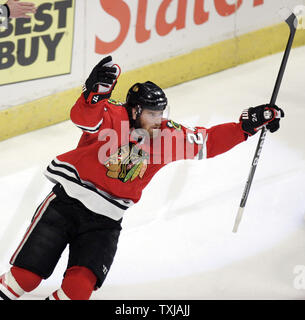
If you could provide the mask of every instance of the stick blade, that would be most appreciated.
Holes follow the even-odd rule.
[[[239,209],[236,217],[234,226],[232,231],[233,233],[237,233],[239,225],[241,221],[244,209],[244,207],[239,207]]]

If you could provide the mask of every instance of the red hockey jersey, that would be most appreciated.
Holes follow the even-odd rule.
[[[163,119],[159,134],[152,139],[143,132],[130,128],[128,116],[126,109],[123,105],[112,100],[103,100],[95,104],[87,104],[82,94],[71,110],[71,121],[83,131],[82,135],[76,149],[58,156],[50,163],[45,172],[46,177],[55,183],[60,183],[68,195],[79,200],[91,211],[107,216],[115,220],[121,219],[125,210],[139,201],[143,190],[158,170],[170,162],[185,159],[198,159],[209,158],[225,152],[246,139],[239,123],[228,123],[215,126],[208,129],[201,127],[189,128],[167,119]]]

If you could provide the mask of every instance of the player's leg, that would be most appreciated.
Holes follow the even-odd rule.
[[[40,283],[42,279],[39,275],[25,269],[13,266],[11,269],[0,277],[0,300],[16,300],[26,292],[29,292],[35,289]]]
[[[42,277],[35,273],[25,268],[13,266],[10,270],[1,276],[0,281],[0,299],[7,300],[13,300],[17,299],[26,292],[32,291],[38,286],[42,279]],[[45,199],[37,208],[33,217],[30,225],[27,229],[25,234],[22,240],[11,258],[10,263],[13,264],[21,251],[27,240],[29,238],[35,227],[43,215],[47,210],[51,201],[56,197],[52,191]]]
[[[8,272],[1,276],[1,283],[0,287],[2,299],[16,299],[21,296],[24,292],[29,292],[36,288],[42,280],[48,278],[52,273],[65,247],[69,240],[68,237],[67,226],[69,225],[66,218],[61,212],[65,210],[63,201],[52,191],[37,209],[25,234],[22,240],[11,258],[10,262],[13,266]]]
[[[70,244],[70,251],[68,265],[61,287],[46,299],[67,300],[88,300],[94,290],[98,289],[102,285],[111,266],[117,249],[117,245],[121,228],[121,223],[94,213],[84,212],[80,217],[81,228],[77,237]]]
[[[46,300],[89,300],[90,297],[95,287],[97,280],[96,275],[89,269],[85,267],[81,266],[74,266],[67,269],[65,273],[63,281],[61,287],[48,297],[47,296]]]

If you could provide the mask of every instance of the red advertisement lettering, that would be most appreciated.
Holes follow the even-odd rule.
[[[95,52],[99,54],[107,54],[112,52],[119,48],[126,38],[130,28],[131,18],[131,10],[126,0],[99,0],[102,9],[108,14],[119,22],[120,26],[120,31],[118,36],[113,41],[109,42],[103,41],[97,35],[95,38]],[[189,1],[187,0],[163,0],[158,9],[155,18],[155,30],[159,36],[167,36],[173,29],[180,30],[186,27],[186,17]],[[135,39],[137,43],[142,43],[148,41],[151,37],[152,27],[146,27],[146,21],[147,15],[151,14],[148,10],[148,0],[138,0],[135,34]],[[238,0],[233,4],[229,4],[227,0],[214,0],[214,3],[216,11],[220,16],[225,17],[232,15],[239,9],[243,2],[243,0]],[[205,8],[205,0],[194,0],[193,18],[196,25],[200,25],[206,23],[209,19],[209,12]],[[167,13],[171,5],[176,5],[177,7],[176,16],[174,21],[168,22],[166,19]],[[264,4],[264,0],[253,0],[253,7],[259,6]]]
[[[156,25],[156,29],[157,33],[161,36],[165,36],[166,35],[172,31],[172,29],[176,28],[177,30],[185,28],[186,12],[187,4],[187,0],[178,0],[177,17],[175,21],[171,23],[167,23],[166,20],[166,12],[168,8],[172,1],[173,0],[164,0],[160,6],[158,12],[157,11]]]
[[[242,3],[242,0],[238,0],[237,4],[235,4],[229,5],[226,0],[214,0],[215,7],[218,14],[222,16],[228,16],[232,14],[238,10]]]
[[[114,0],[100,0],[100,3],[105,12],[112,16],[118,20],[121,26],[120,32],[118,36],[114,41],[110,42],[105,42],[100,39],[96,36],[95,43],[95,49],[96,53],[101,54],[107,54],[114,51],[116,49],[123,43],[127,35],[129,28],[131,17],[130,10],[128,6],[124,1],[120,0],[112,1]]]
[[[208,21],[209,16],[209,12],[205,12],[204,9],[204,1],[206,0],[195,0],[194,15],[194,20],[195,24],[199,25],[204,23],[207,21]]]
[[[151,31],[146,29],[145,24],[146,20],[147,8],[147,1],[149,0],[139,0],[137,17],[136,30],[136,41],[139,43],[147,41],[150,37]]]
[[[264,0],[254,0],[253,5],[253,6],[257,6],[262,5],[264,4]]]

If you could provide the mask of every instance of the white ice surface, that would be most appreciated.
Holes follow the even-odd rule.
[[[116,257],[103,287],[92,295],[92,299],[275,299],[305,299],[305,289],[296,289],[295,282],[298,275],[294,273],[296,266],[305,264],[305,121],[305,92],[304,87],[305,71],[305,46],[292,50],[277,101],[278,105],[283,107],[286,115],[278,132],[267,135],[238,234],[231,233],[258,139],[258,134],[224,154],[212,159],[201,161],[182,161],[168,165],[158,173],[144,191],[141,201],[126,213]],[[9,259],[21,240],[36,208],[53,186],[42,174],[52,158],[75,147],[81,132],[68,121],[63,123],[0,142],[0,274],[9,268]],[[226,122],[238,121],[241,111],[245,108],[269,102],[282,57],[280,53],[209,76],[167,89],[166,92],[170,102],[172,119],[187,125],[202,125],[207,127]],[[43,299],[60,286],[67,261],[66,249],[53,274],[30,294],[24,295],[22,299]]]

